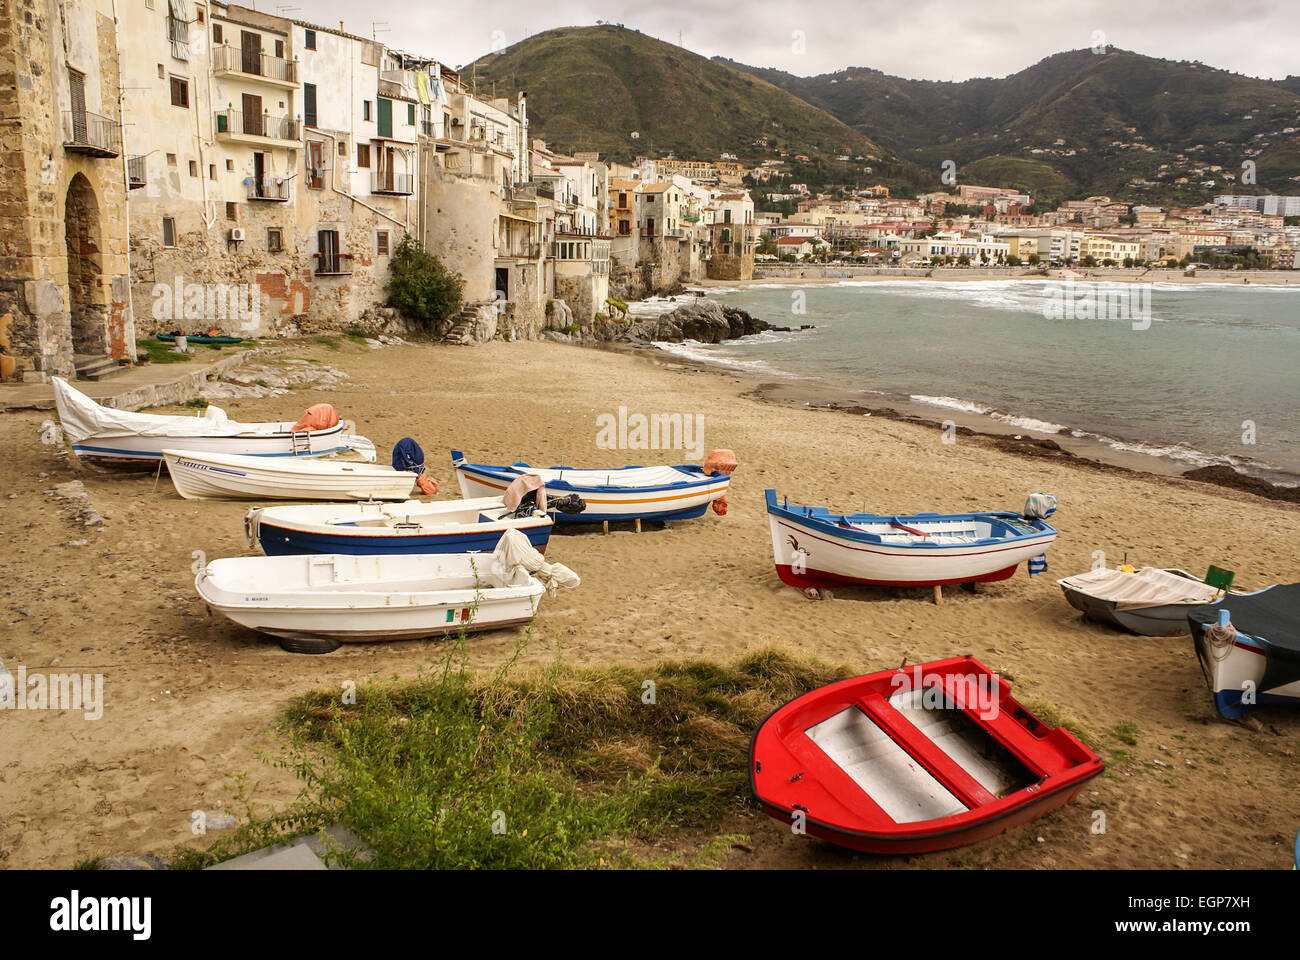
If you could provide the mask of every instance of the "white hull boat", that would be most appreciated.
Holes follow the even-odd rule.
[[[377,455],[372,441],[354,434],[354,423],[345,420],[327,429],[293,432],[294,422],[264,422],[242,423],[229,420],[221,408],[209,405],[199,416],[160,415],[132,412],[102,406],[69,385],[64,379],[53,377],[56,406],[62,426],[79,460],[98,464],[152,468],[161,462],[163,449],[184,449],[194,454],[209,453],[262,457],[317,457],[352,451],[373,463]]]
[[[175,489],[185,499],[288,500],[406,500],[412,495],[417,479],[414,472],[397,470],[384,465],[336,460],[246,456],[195,452],[190,450],[164,449],[162,453]]]
[[[499,496],[461,500],[429,501],[409,500],[397,503],[364,502],[348,504],[298,504],[251,508],[245,516],[245,533],[250,546],[259,545],[267,556],[314,553],[331,554],[450,554],[493,551],[506,530],[515,529],[524,534],[533,547],[544,553],[554,523],[551,517],[538,511],[522,517],[513,516]]]
[[[199,595],[211,609],[248,628],[280,638],[326,638],[346,643],[437,636],[462,631],[483,631],[531,621],[545,588],[535,577],[506,571],[491,555],[315,555],[218,559],[208,564],[194,581]]]
[[[1037,559],[1055,539],[1057,531],[1041,519],[1008,512],[945,515],[935,514],[889,515],[832,513],[825,508],[778,503],[775,490],[765,491],[776,571],[783,582],[801,588],[854,584],[911,587],[1008,580],[1020,563]]]
[[[1200,664],[1218,713],[1233,720],[1261,706],[1273,704],[1300,706],[1300,584],[1275,585],[1250,594],[1232,594],[1215,603],[1191,609],[1186,616]]]
[[[1189,632],[1187,614],[1190,609],[1215,601],[1225,594],[1184,570],[1144,567],[1132,572],[1104,568],[1057,581],[1069,603],[1091,620],[1117,626],[1139,635],[1158,637],[1185,635]]]
[[[541,478],[549,497],[577,494],[587,506],[580,514],[557,514],[556,522],[572,524],[688,519],[703,516],[710,504],[726,495],[731,477],[720,471],[706,473],[697,465],[632,466],[606,469],[534,468],[525,463],[497,466],[468,463],[461,451],[451,451],[463,497],[502,496],[511,483],[521,476],[533,475]]]

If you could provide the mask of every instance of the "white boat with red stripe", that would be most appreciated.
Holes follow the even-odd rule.
[[[1048,510],[1032,517],[1012,512],[953,514],[922,513],[906,515],[850,514],[833,513],[824,507],[779,503],[774,489],[766,490],[766,502],[777,574],[785,583],[802,588],[854,584],[911,587],[999,581],[1010,578],[1019,564],[1042,555],[1058,533],[1041,518]],[[1054,498],[1035,494],[1030,503],[1049,501],[1054,505]]]

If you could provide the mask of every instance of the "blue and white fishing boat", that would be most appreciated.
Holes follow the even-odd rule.
[[[1233,720],[1265,704],[1300,705],[1300,583],[1272,586],[1251,594],[1230,595],[1217,602],[1192,609],[1187,615],[1198,658],[1219,714]]]
[[[545,553],[553,523],[552,517],[537,510],[518,517],[505,506],[501,496],[472,499],[428,502],[415,500],[393,503],[372,502],[282,505],[250,508],[245,517],[245,533],[250,546],[259,546],[267,556],[315,553],[330,554],[434,554],[492,552],[506,530],[520,530],[536,550]]]
[[[1042,494],[1031,495],[1025,514],[998,512],[942,515],[935,513],[892,515],[831,513],[827,508],[779,503],[774,489],[766,490],[766,502],[777,574],[786,583],[800,588],[855,584],[913,587],[1006,580],[1021,562],[1046,566],[1042,556],[1058,533],[1042,519],[1055,511],[1055,498]]]
[[[352,421],[341,421],[326,429],[293,431],[294,422],[259,422],[241,423],[228,419],[221,408],[209,405],[199,416],[157,415],[104,407],[74,388],[61,378],[55,376],[52,380],[60,423],[79,461],[103,465],[142,468],[156,468],[163,459],[162,449],[182,449],[194,454],[218,454],[261,457],[319,457],[352,451],[373,464],[377,456],[373,442],[355,434]]]
[[[540,476],[550,497],[577,494],[587,505],[580,515],[556,515],[557,522],[577,524],[686,519],[703,516],[710,504],[727,494],[730,476],[720,471],[706,473],[699,465],[655,466],[630,466],[606,469],[579,469],[568,467],[535,468],[525,463],[497,466],[467,463],[461,451],[453,450],[452,455],[463,497],[500,496],[520,475]]]

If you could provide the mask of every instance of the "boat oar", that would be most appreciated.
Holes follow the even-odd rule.
[[[930,534],[920,529],[908,526],[896,520],[890,520],[890,526],[894,528],[899,529],[916,536],[926,537],[928,538]]]

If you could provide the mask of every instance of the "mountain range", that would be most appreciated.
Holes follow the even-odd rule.
[[[900,193],[951,188],[941,173],[953,169],[956,181],[1022,188],[1048,202],[1103,193],[1140,202],[1201,202],[1218,192],[1300,193],[1300,76],[1274,81],[1250,78],[1194,62],[1168,61],[1118,49],[1065,51],[1006,77],[940,82],[894,77],[866,67],[807,77],[716,58],[710,60],[632,29],[604,25],[546,30],[463,69],[478,83],[527,91],[534,130],[559,150],[596,150],[617,160],[639,155],[711,159],[728,152],[750,162],[806,154],[808,163],[793,163],[792,178],[815,184],[884,182]]]

